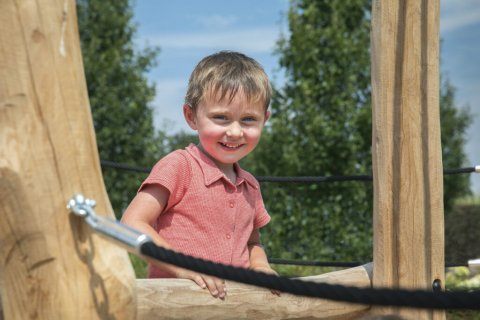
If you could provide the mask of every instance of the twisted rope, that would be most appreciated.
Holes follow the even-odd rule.
[[[195,258],[157,246],[152,242],[146,242],[140,248],[140,252],[144,255],[167,263],[224,279],[262,287],[302,296],[369,305],[374,305],[436,309],[465,309],[480,310],[480,291],[465,292],[467,291],[447,292],[441,291],[437,292],[421,290],[389,289],[385,288],[363,288],[305,281],[276,276],[241,268],[215,263],[207,260]]]

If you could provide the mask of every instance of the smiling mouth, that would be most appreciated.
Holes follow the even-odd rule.
[[[245,144],[234,144],[219,142],[220,145],[225,148],[229,150],[236,150],[243,146]]]

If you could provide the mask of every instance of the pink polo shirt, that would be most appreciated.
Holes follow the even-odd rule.
[[[150,174],[142,184],[140,190],[147,184],[160,184],[171,192],[166,208],[161,212],[154,227],[161,236],[171,245],[173,249],[188,255],[230,265],[242,267],[250,267],[247,242],[253,230],[263,227],[271,220],[265,209],[258,182],[251,174],[241,169],[238,164],[234,164],[237,175],[235,185],[226,177],[208,156],[203,153],[197,146],[191,144],[184,150],[177,150],[162,158],[153,168]],[[149,278],[166,277],[170,275],[151,265],[149,265]]]

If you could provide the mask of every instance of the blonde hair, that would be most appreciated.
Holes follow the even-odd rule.
[[[220,51],[204,58],[199,62],[191,74],[185,99],[185,104],[189,105],[195,112],[199,104],[203,99],[210,98],[216,99],[220,101],[227,97],[231,101],[240,89],[246,97],[247,101],[255,103],[262,102],[266,112],[270,102],[272,91],[268,77],[260,64],[253,59],[241,53],[232,51]]]

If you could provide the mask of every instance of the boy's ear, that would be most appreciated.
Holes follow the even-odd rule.
[[[267,110],[265,114],[264,125],[270,117],[271,113],[271,112]]]
[[[191,106],[184,104],[183,107],[183,111],[185,119],[188,124],[193,130],[197,130],[196,120],[195,115]]]

